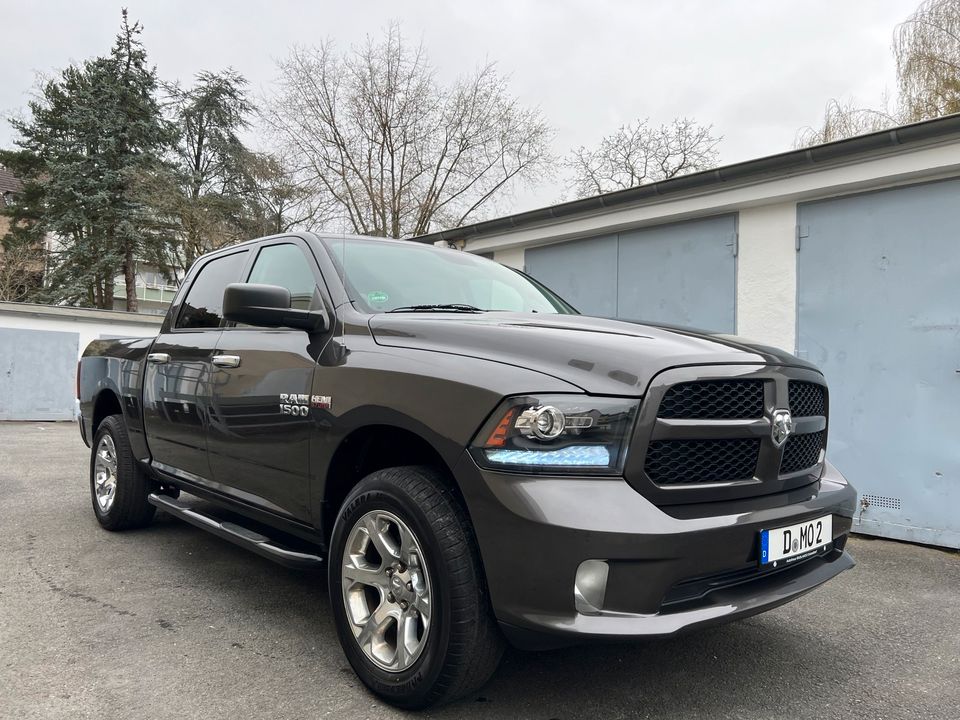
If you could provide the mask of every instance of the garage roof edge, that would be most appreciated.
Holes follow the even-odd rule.
[[[94,322],[161,325],[165,315],[160,315],[68,306],[47,305],[30,303],[10,302],[2,301],[0,305],[0,314],[26,315],[30,316]],[[0,322],[0,328],[4,323]]]
[[[746,181],[814,167],[821,164],[870,154],[906,145],[919,144],[952,137],[960,140],[960,113],[795,150],[789,151],[600,195],[575,200],[420,236],[411,239],[422,243],[453,242],[535,225],[550,220],[562,219],[620,207],[686,191],[705,189],[735,181]]]

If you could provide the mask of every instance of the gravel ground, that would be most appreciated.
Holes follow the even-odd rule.
[[[0,718],[391,718],[405,715],[374,700],[355,678],[337,645],[323,575],[287,570],[163,514],[146,530],[116,534],[102,531],[94,520],[87,490],[87,452],[73,424],[0,424]],[[534,653],[508,651],[497,673],[479,696],[421,715],[439,718],[816,718],[911,718],[956,720],[960,712],[960,554],[918,546],[857,538],[848,547],[860,564],[811,595],[762,616],[671,640]]]

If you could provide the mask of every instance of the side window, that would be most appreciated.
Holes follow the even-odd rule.
[[[289,289],[291,297],[291,307],[297,309],[311,309],[316,285],[316,280],[307,258],[298,246],[291,244],[279,244],[262,248],[255,262],[247,282],[280,286]]]
[[[209,261],[200,271],[190,287],[176,324],[176,328],[220,328],[222,317],[222,298],[227,284],[240,281],[240,274],[247,257],[247,251],[242,251]]]

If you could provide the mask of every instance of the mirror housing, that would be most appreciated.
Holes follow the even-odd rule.
[[[223,317],[228,320],[259,327],[285,327],[306,330],[310,332],[324,332],[328,327],[327,313],[323,310],[305,310],[291,308],[291,298],[289,290],[281,286],[244,283],[232,283],[226,286],[223,297]]]

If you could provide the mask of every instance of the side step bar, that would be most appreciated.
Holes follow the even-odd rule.
[[[317,555],[291,550],[277,544],[266,536],[231,522],[221,521],[200,511],[187,502],[166,495],[151,493],[147,500],[153,505],[191,524],[285,566],[298,569],[317,569],[323,567],[323,558]]]

